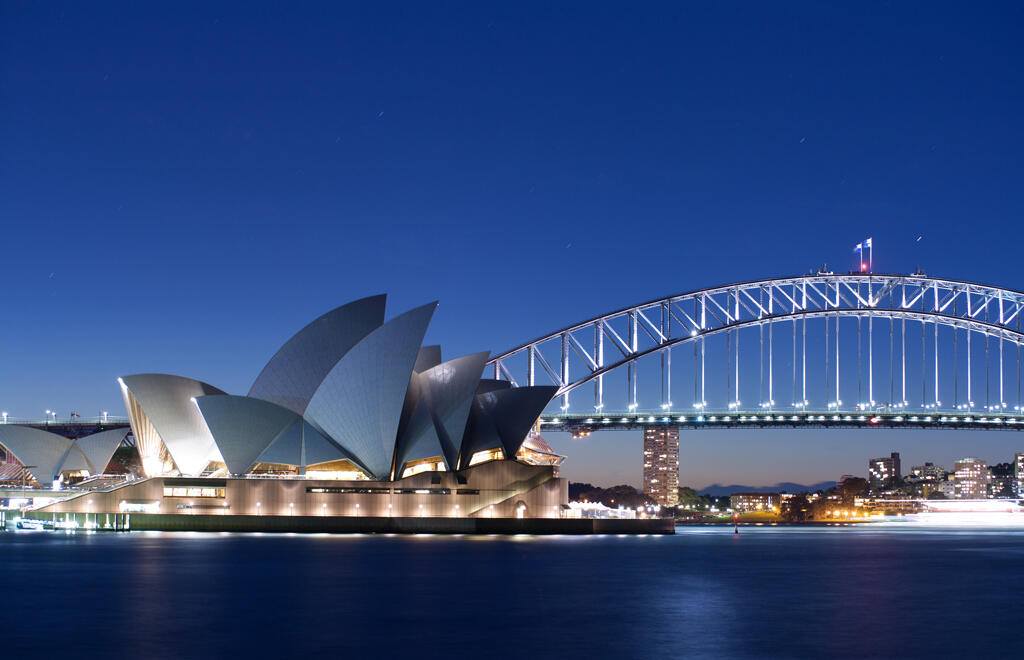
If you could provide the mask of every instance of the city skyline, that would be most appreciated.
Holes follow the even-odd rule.
[[[443,343],[446,354],[496,353],[594,314],[675,292],[765,277],[805,273],[826,263],[837,273],[856,267],[850,249],[870,235],[878,249],[875,271],[929,274],[1024,290],[1017,257],[1024,200],[1012,178],[1024,137],[1018,125],[1024,98],[1005,63],[1021,60],[1022,48],[1010,28],[1017,10],[932,8],[923,28],[917,10],[809,7],[798,16],[678,7],[656,12],[537,10],[468,7],[457,18],[411,7],[399,17],[380,9],[321,8],[302,17],[261,11],[55,6],[9,8],[0,33],[7,52],[0,65],[11,102],[0,106],[5,244],[16,247],[0,265],[8,314],[0,330],[0,407],[17,417],[41,417],[44,411],[123,414],[116,376],[151,371],[190,374],[240,395],[256,375],[254,366],[295,324],[343,301],[389,291],[398,310],[441,299],[427,342]],[[862,468],[862,456],[901,451],[909,464],[977,455],[988,460],[1020,450],[1013,434],[854,432],[747,432],[681,433],[681,484],[817,481]],[[578,439],[547,437],[567,459],[565,473],[591,482],[640,484],[640,433],[616,431]],[[381,53],[369,34],[392,33],[396,46]]]

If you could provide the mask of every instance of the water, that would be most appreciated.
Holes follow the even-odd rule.
[[[258,657],[431,657],[452,658],[607,657],[636,658],[717,657],[1020,657],[1024,650],[1024,530],[961,531],[912,528],[746,528],[735,538],[729,528],[681,528],[675,537],[495,537],[176,534],[144,533],[119,534],[1,533],[0,550],[5,621],[0,657],[72,655],[109,658]]]

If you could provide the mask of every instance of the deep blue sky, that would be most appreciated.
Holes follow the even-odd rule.
[[[446,355],[503,349],[585,317],[664,294],[732,281],[805,272],[826,262],[841,271],[851,267],[850,246],[873,235],[879,272],[911,272],[918,264],[930,273],[1024,289],[1022,206],[1024,9],[1012,3],[785,4],[485,3],[304,3],[298,8],[252,3],[5,3],[0,8],[0,290],[4,311],[0,325],[0,407],[18,417],[40,417],[44,409],[123,412],[114,378],[125,373],[164,371],[192,376],[243,393],[278,345],[311,318],[349,299],[388,291],[392,314],[429,300],[442,300],[427,340],[443,343]],[[813,480],[864,471],[864,458],[892,447],[945,462],[964,452],[1000,460],[1019,443],[1015,436],[941,436],[941,452],[926,439],[874,434],[862,448],[806,457],[803,441],[739,435],[734,444],[698,442],[684,449],[686,482]],[[582,444],[556,437],[556,446],[570,452],[568,475],[597,482],[640,479],[637,438],[621,433]]]

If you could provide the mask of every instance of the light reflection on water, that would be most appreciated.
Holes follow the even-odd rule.
[[[730,527],[680,527],[677,536],[326,535],[164,533],[0,534],[5,590],[20,616],[1,644],[6,653],[33,653],[60,628],[59,648],[89,656],[174,657],[291,657],[302,654],[450,657],[751,657],[981,655],[1024,651],[1020,635],[1008,634],[1022,619],[1024,530],[1016,529],[943,529],[904,525],[857,527],[742,527],[736,536]]]

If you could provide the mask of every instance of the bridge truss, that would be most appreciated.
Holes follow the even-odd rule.
[[[974,425],[978,419],[993,420],[985,427],[1024,428],[1022,394],[1024,293],[980,284],[915,275],[847,274],[820,273],[812,275],[739,283],[656,299],[586,320],[497,355],[489,363],[495,378],[526,385],[551,384],[558,386],[557,408],[543,419],[550,424],[630,426],[661,419],[705,425],[714,417],[718,424],[776,423],[855,424],[920,424]],[[678,383],[680,355],[693,378],[693,397],[682,404]],[[586,386],[593,388],[593,403],[580,405],[577,392]],[[614,397],[605,386],[624,371],[623,386]]]

